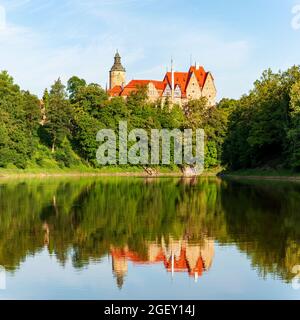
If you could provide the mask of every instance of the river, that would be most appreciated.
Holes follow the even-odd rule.
[[[299,279],[300,269],[300,183],[265,181],[234,181],[215,178],[137,178],[103,177],[96,178],[9,179],[0,181],[0,299],[211,299],[300,299]]]

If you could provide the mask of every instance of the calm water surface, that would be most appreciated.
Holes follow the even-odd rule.
[[[293,271],[294,266],[300,265],[300,184],[288,182],[233,182],[220,180],[216,178],[191,179],[95,178],[76,178],[72,179],[30,180],[0,180],[0,279],[0,299],[267,299],[300,299],[300,290],[296,290],[298,282]]]

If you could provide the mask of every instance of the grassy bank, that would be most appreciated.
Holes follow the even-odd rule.
[[[110,167],[98,169],[86,167],[76,167],[72,168],[46,168],[48,169],[40,168],[16,169],[0,169],[0,177],[10,177],[29,176],[27,177],[36,176],[97,176],[104,176],[108,175],[115,176],[113,175],[128,176],[137,176],[148,175],[143,168],[137,167],[124,168],[118,167]],[[173,171],[169,170],[165,173],[171,174],[178,173]]]
[[[74,168],[46,168],[48,169],[40,168],[16,169],[17,168],[9,169],[0,169],[0,178],[15,177],[37,177],[60,176],[135,176],[148,177],[152,175],[148,173],[141,167],[107,167],[99,169],[88,167],[76,167]],[[180,169],[176,167],[174,168],[161,167],[156,169],[156,173],[153,173],[153,176],[181,176],[183,175]],[[206,170],[203,174],[205,176],[216,176],[221,170],[220,168]]]
[[[240,178],[261,179],[268,179],[289,180],[300,180],[300,173],[297,173],[290,170],[286,170],[282,169],[281,170],[269,169],[245,169],[247,170],[228,171],[224,171],[219,174],[220,176],[225,177]]]

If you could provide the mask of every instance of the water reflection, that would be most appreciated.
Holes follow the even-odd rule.
[[[290,282],[294,276],[292,268],[300,263],[300,187],[297,183],[251,182],[231,182],[213,178],[193,179],[137,179],[108,178],[86,179],[52,180],[4,181],[0,182],[0,264],[12,273],[16,272],[27,257],[39,253],[46,247],[50,255],[54,255],[62,267],[71,259],[74,268],[81,269],[93,262],[101,263],[101,259],[108,255],[111,257],[112,269],[118,287],[122,288],[124,281],[132,275],[128,270],[128,264],[151,266],[158,263],[175,278],[177,272],[184,272],[197,281],[205,272],[209,272],[215,257],[215,245],[233,245],[247,255],[261,278],[271,275],[285,282]]]
[[[191,243],[187,240],[182,239],[178,240],[170,238],[167,243],[163,237],[161,242],[148,243],[146,256],[140,256],[138,252],[131,251],[128,246],[120,249],[112,247],[111,251],[113,272],[117,280],[117,284],[119,288],[122,288],[126,276],[128,272],[128,261],[132,262],[136,265],[144,265],[162,263],[169,274],[170,272],[174,278],[174,274],[178,272],[186,272],[197,281],[199,277],[201,277],[204,271],[208,271],[212,264],[214,253],[214,241],[206,239],[201,244]]]

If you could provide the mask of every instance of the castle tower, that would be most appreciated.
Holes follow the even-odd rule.
[[[126,71],[124,67],[122,66],[121,62],[121,58],[118,52],[118,50],[114,58],[114,64],[111,69],[110,72],[110,89],[114,88],[116,86],[125,86],[126,82]]]

